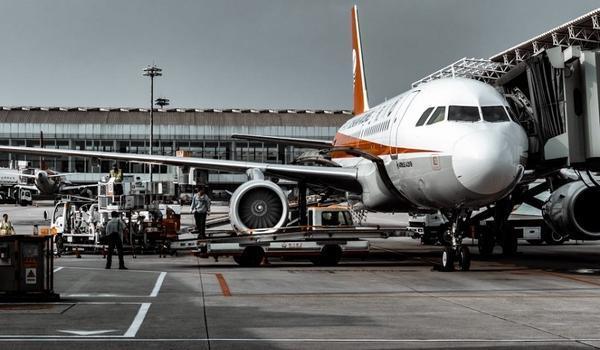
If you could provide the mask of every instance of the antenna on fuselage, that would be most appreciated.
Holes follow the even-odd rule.
[[[354,115],[361,114],[369,109],[367,90],[364,68],[364,63],[362,51],[362,46],[359,23],[357,6],[353,5],[351,13],[352,50],[353,68],[353,111]]]

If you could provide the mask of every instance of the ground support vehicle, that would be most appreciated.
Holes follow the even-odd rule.
[[[133,253],[150,251],[167,253],[170,241],[177,239],[177,234],[180,229],[181,205],[175,201],[175,192],[172,183],[164,182],[143,183],[139,182],[135,183],[126,181],[121,183],[107,182],[99,182],[98,187],[98,200],[92,200],[81,198],[65,197],[56,204],[52,218],[50,231],[62,241],[62,246],[67,250],[78,251],[101,251],[106,247],[99,241],[112,212],[118,212],[127,225],[124,237],[124,247]]]
[[[336,265],[342,257],[359,256],[366,256],[369,252],[369,245],[368,238],[387,238],[391,236],[397,236],[405,228],[386,228],[353,226],[350,210],[343,206],[332,206],[328,207],[309,207],[307,211],[309,225],[303,226],[289,226],[274,230],[258,230],[241,234],[231,230],[219,231],[207,231],[209,238],[198,240],[196,255],[203,258],[213,258],[217,261],[220,256],[231,256],[240,266],[258,266],[270,257],[294,258],[307,258],[316,265],[329,266]]]
[[[213,258],[217,261],[220,256],[232,256],[237,263],[242,266],[259,266],[265,258],[274,257],[298,257],[307,258],[317,265],[328,266],[336,265],[342,257],[359,256],[366,256],[369,252],[369,245],[368,238],[386,238],[395,235],[395,229],[369,228],[351,228],[329,227],[316,228],[306,227],[286,227],[273,232],[236,235],[231,231],[215,231],[212,236],[203,240],[199,240],[196,255],[203,258]]]

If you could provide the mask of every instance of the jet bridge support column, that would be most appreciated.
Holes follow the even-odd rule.
[[[298,196],[299,218],[299,225],[302,226],[307,225],[307,198],[306,200],[307,192],[307,187],[305,183],[303,182],[299,182],[298,185]]]

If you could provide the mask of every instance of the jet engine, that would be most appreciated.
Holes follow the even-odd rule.
[[[231,197],[229,214],[231,223],[234,229],[239,232],[245,232],[257,229],[277,229],[283,226],[288,218],[288,202],[287,197],[278,185],[270,181],[259,179],[248,181],[237,188],[234,192]]]
[[[542,211],[545,221],[557,232],[570,235],[574,238],[590,240],[596,240],[600,239],[600,219],[598,216],[598,203],[600,203],[600,187],[587,185],[582,181],[575,181],[564,185],[553,192],[549,199],[543,206]]]

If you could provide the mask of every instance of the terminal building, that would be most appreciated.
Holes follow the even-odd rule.
[[[352,116],[351,112],[343,110],[275,110],[241,109],[157,109],[154,114],[154,154],[175,156],[177,150],[190,151],[193,157],[275,163],[289,163],[306,150],[272,144],[232,139],[231,134],[253,134],[331,140],[340,126]],[[0,145],[39,147],[43,139],[43,147],[112,152],[148,153],[150,126],[149,109],[120,108],[0,107]],[[73,157],[43,159],[50,169],[71,174],[68,179],[74,182],[95,182],[108,172],[114,162],[105,159],[99,162]],[[33,167],[40,167],[41,158],[37,156],[0,154],[0,167],[15,167],[18,161],[26,161]],[[209,173],[208,183],[238,183],[244,181],[245,175]],[[178,181],[176,167],[156,166],[154,170],[155,180]],[[132,163],[120,164],[125,173],[147,179],[148,166]]]

